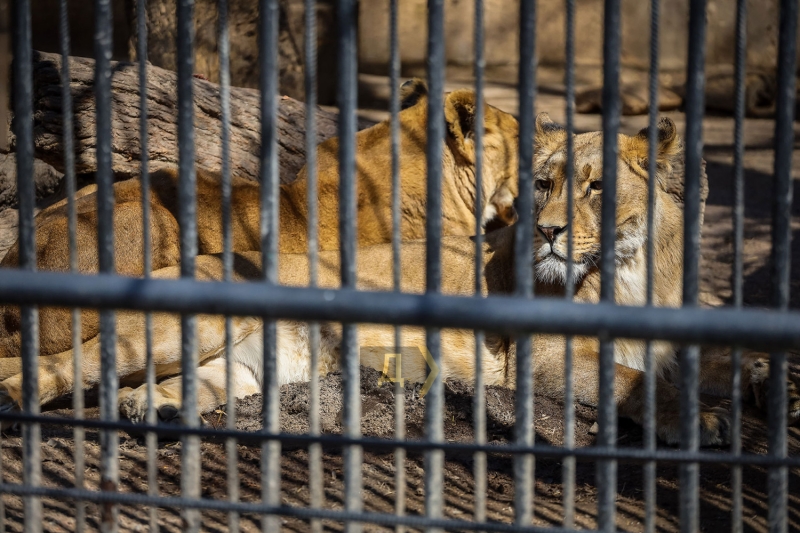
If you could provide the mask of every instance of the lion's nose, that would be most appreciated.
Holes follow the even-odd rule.
[[[537,227],[551,245],[553,244],[556,237],[562,232],[566,229],[566,226],[546,226],[538,225]]]

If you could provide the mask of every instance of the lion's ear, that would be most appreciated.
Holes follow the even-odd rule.
[[[559,145],[565,141],[567,133],[565,129],[560,125],[553,121],[545,111],[537,115],[535,125],[535,142],[539,156],[543,154],[548,155],[558,148]]]
[[[403,83],[400,87],[400,106],[402,110],[412,107],[418,103],[423,97],[427,96],[428,92],[426,82],[418,78],[414,78]]]
[[[657,124],[657,134],[656,138],[657,146],[657,163],[660,168],[671,164],[674,157],[680,153],[681,149],[681,143],[677,133],[677,128],[674,122],[670,118],[662,117]],[[632,147],[635,152],[643,169],[647,170],[648,166],[649,148],[649,137],[650,135],[649,126],[639,131],[637,135],[633,137]]]
[[[454,142],[456,149],[469,161],[474,163],[475,155],[474,136],[476,104],[474,91],[468,90],[457,90],[446,95],[444,105],[444,113],[450,139]]]

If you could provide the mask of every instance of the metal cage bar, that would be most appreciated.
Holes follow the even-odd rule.
[[[13,100],[15,132],[17,147],[17,181],[19,208],[19,224],[18,229],[20,268],[28,272],[36,272],[36,252],[34,219],[35,195],[33,176],[33,102],[31,30],[30,2],[23,0],[14,5],[13,21],[14,85]],[[40,412],[38,374],[38,308],[32,304],[21,308],[22,358],[22,411],[36,416]],[[23,424],[23,485],[36,488],[41,482],[40,446],[41,436],[40,425],[35,423]],[[23,499],[26,533],[42,532],[41,522],[42,504],[39,498],[28,496]]]
[[[565,64],[566,134],[566,159],[565,168],[567,192],[567,221],[574,220],[574,183],[575,179],[574,148],[575,74],[575,0],[566,0],[565,27]],[[563,445],[566,450],[574,447],[575,420],[573,360],[573,338],[568,336],[565,340],[565,352],[564,365],[565,369],[564,416],[564,430]],[[574,528],[575,500],[575,472],[576,462],[574,456],[566,456],[563,461],[562,472],[564,518],[563,525],[568,528]],[[567,223],[567,270],[565,286],[565,300],[570,301],[574,295],[574,224]]]
[[[47,272],[32,273],[8,269],[0,279],[0,300],[10,305],[33,304],[66,307],[161,311],[177,313],[188,312],[242,316],[260,316],[285,319],[423,326],[432,325],[443,328],[480,329],[502,333],[536,332],[594,336],[601,330],[613,337],[640,339],[652,338],[686,343],[737,344],[757,350],[800,349],[800,311],[714,309],[617,306],[608,303],[588,304],[552,299],[523,300],[512,297],[492,296],[480,299],[480,307],[468,305],[475,297],[424,294],[392,293],[347,289],[328,290],[244,283],[205,282],[190,280],[131,279],[101,274],[96,276]]]
[[[142,222],[143,230],[143,276],[146,280],[150,277],[152,268],[152,244],[150,224],[151,216],[150,195],[148,119],[147,94],[147,68],[148,46],[147,9],[145,0],[137,0],[136,13],[137,21],[137,59],[139,63],[139,89],[140,93],[139,108],[140,117],[141,171]],[[153,356],[153,341],[152,314],[148,312],[145,315],[145,344],[147,409],[145,415],[148,424],[153,425],[157,420],[154,402],[156,374]],[[148,495],[157,496],[158,489],[157,435],[151,432],[146,435],[147,461]],[[159,531],[158,516],[158,509],[152,505],[149,510],[150,531],[155,532]],[[80,349],[79,338],[73,344],[77,354]]]
[[[77,230],[77,220],[75,195],[76,191],[73,108],[69,63],[70,47],[70,39],[67,0],[60,0],[59,5],[59,42],[62,62],[61,69],[61,95],[63,104],[62,121],[62,136],[64,144],[64,178],[67,198],[68,224],[69,268],[72,273],[78,273]],[[80,382],[82,368],[81,317],[79,309],[73,308],[71,315],[73,362],[73,382]],[[85,453],[85,433],[83,427],[75,427],[73,434],[75,444],[74,457],[75,488],[84,489]],[[86,507],[84,502],[76,501],[75,531],[80,533],[84,532],[86,520]],[[84,391],[80,389],[73,392],[73,409],[74,417],[79,419],[84,417]]]
[[[401,216],[400,149],[400,94],[399,87],[401,60],[399,48],[398,9],[398,0],[390,0],[389,20],[390,68],[390,117],[392,221],[392,266],[393,290],[401,292],[401,250],[402,228]],[[405,420],[405,383],[401,375],[403,363],[397,363],[395,367],[394,408],[394,437],[399,441],[405,440],[406,435]],[[394,450],[395,460],[395,515],[404,516],[406,512],[406,454],[404,448],[399,447]],[[402,347],[401,327],[396,325],[394,334],[395,354],[401,353]],[[406,529],[399,524],[395,529],[395,533],[403,533]],[[395,362],[399,361],[395,355]]]
[[[354,0],[339,1],[337,16],[339,32],[338,53],[338,103],[340,111],[339,128],[339,188],[339,230],[341,287],[356,288],[356,161],[355,141],[357,96],[356,89],[357,73],[356,36],[357,5]],[[341,354],[343,381],[343,433],[350,438],[361,437],[361,413],[359,356],[356,333],[356,325],[350,321],[343,321]],[[344,507],[347,512],[359,513],[362,509],[362,451],[360,445],[354,444],[346,447],[343,453],[344,485]],[[362,529],[359,523],[345,521],[345,530],[349,533],[357,533]]]
[[[317,29],[316,2],[312,0],[305,0],[304,5],[305,14],[304,57],[304,84],[306,100],[305,140],[306,160],[308,225],[309,286],[314,287],[318,284],[318,225],[317,160],[316,147],[317,141],[316,118],[312,111],[317,107]],[[314,435],[321,435],[320,408],[319,359],[320,345],[320,324],[313,322],[308,324],[311,362],[310,366],[311,370],[309,398],[309,434]],[[312,443],[309,447],[309,477],[310,507],[322,509],[325,497],[323,476],[322,447],[317,443]],[[322,522],[318,520],[311,520],[311,533],[322,533]]]
[[[163,425],[149,426],[120,421],[114,422],[95,420],[86,420],[19,413],[2,414],[2,420],[19,423],[36,422],[59,426],[80,425],[87,428],[104,429],[153,431],[164,437],[175,438],[185,434],[198,435],[202,437],[233,437],[242,442],[260,442],[268,440],[280,440],[285,443],[306,446],[310,443],[317,442],[336,448],[356,444],[375,450],[389,450],[402,445],[408,450],[419,451],[434,449],[466,453],[482,452],[497,453],[498,447],[488,444],[436,442],[428,441],[400,441],[365,437],[357,438],[324,435],[320,436],[261,432],[257,433],[235,430],[200,428],[180,428]],[[561,457],[573,455],[580,460],[592,460],[614,458],[634,463],[651,461],[681,463],[700,463],[738,465],[800,467],[800,457],[775,457],[767,455],[735,455],[724,452],[689,452],[667,449],[659,449],[654,452],[633,448],[622,449],[596,446],[571,450],[549,445],[535,444],[531,446],[506,445],[501,450],[509,455],[530,454],[546,457]],[[3,491],[18,494],[23,493],[10,483],[0,486]],[[109,501],[115,500],[116,495],[102,496]]]
[[[426,166],[427,181],[426,210],[426,295],[440,294],[442,283],[441,260],[442,210],[442,171],[443,145],[445,137],[444,92],[445,73],[444,0],[428,0],[428,45],[427,71],[429,91],[427,121]],[[442,450],[428,450],[424,457],[425,516],[432,519],[442,519],[444,503],[444,454]],[[427,439],[436,442],[444,442],[444,389],[442,376],[438,373],[427,393],[424,418],[424,431]],[[425,331],[426,347],[435,365],[441,369],[441,329],[428,326]],[[432,528],[425,529],[431,533],[439,530]]]
[[[218,11],[219,59],[220,65],[221,156],[222,161],[221,176],[222,222],[223,280],[229,283],[232,279],[233,265],[232,199],[232,192],[230,146],[231,113],[230,40],[228,17],[229,6],[227,0],[218,0]],[[237,420],[233,361],[231,356],[233,348],[233,330],[232,317],[225,316],[226,398],[226,429],[235,430]],[[228,501],[235,503],[239,501],[238,451],[236,438],[229,438],[225,440],[227,490]],[[232,533],[239,533],[239,513],[231,510],[228,514],[228,530]]]
[[[520,5],[519,76],[519,117],[520,121],[519,140],[519,195],[517,199],[518,213],[515,235],[514,266],[515,280],[514,294],[521,299],[530,299],[533,295],[533,228],[534,212],[532,174],[534,151],[534,118],[536,87],[536,58],[535,49],[536,5],[534,0],[523,0]],[[515,443],[524,446],[532,446],[534,439],[533,359],[532,350],[532,338],[528,335],[520,335],[515,339],[516,353]],[[515,485],[514,502],[515,522],[519,525],[530,524],[533,516],[534,456],[524,455],[514,458],[514,481]]]
[[[98,246],[99,271],[106,274],[115,273],[114,258],[113,211],[114,202],[111,135],[112,128],[111,105],[111,61],[113,42],[113,14],[110,0],[95,0],[95,89],[96,111]],[[114,310],[105,310],[100,313],[101,372],[100,399],[100,419],[112,421],[118,419],[118,407],[117,403],[119,382],[116,372],[116,323]],[[119,437],[117,431],[101,431],[101,486],[104,491],[116,492],[119,487],[119,454],[118,449]],[[116,532],[118,528],[118,505],[103,506],[101,513],[101,532]]]
[[[11,68],[12,50],[11,35],[11,2],[0,2],[0,72],[10,72]],[[7,78],[0,82],[0,122],[3,126],[0,130],[0,151],[8,151],[9,147],[9,133],[5,126],[8,122],[10,107],[9,97],[11,80]]]
[[[733,305],[740,310],[743,304],[744,254],[744,136],[746,53],[747,29],[747,0],[737,0],[735,65],[734,152],[733,258],[732,285]],[[731,353],[731,363],[733,370],[731,388],[731,453],[735,455],[742,454],[742,401],[741,382],[742,350],[740,346],[733,346]],[[732,533],[743,533],[743,502],[742,469],[740,465],[733,465],[731,471],[732,504],[731,509]]]
[[[796,81],[795,77],[798,6],[797,0],[782,0],[780,4],[780,19],[775,132],[775,155],[773,200],[772,247],[772,270],[774,306],[781,311],[788,311],[790,295],[791,230],[793,188],[792,181],[792,152],[794,144],[794,130]],[[770,361],[768,409],[768,436],[769,454],[779,458],[787,455],[787,388],[788,372],[786,351],[777,351],[770,354]],[[786,533],[788,526],[788,469],[784,467],[773,467],[768,470],[768,519],[770,533]]]
[[[704,94],[705,84],[704,72],[706,43],[706,0],[691,0],[689,24],[689,55],[687,67],[685,180],[684,209],[683,304],[686,308],[697,306],[699,286],[700,219],[700,178],[702,170],[702,121],[705,104]],[[700,440],[699,409],[699,383],[700,349],[698,345],[689,345],[679,351],[680,378],[681,450],[694,451],[699,450]],[[699,527],[699,464],[688,463],[680,466],[680,518],[681,528],[686,531],[696,531]]]
[[[194,63],[194,0],[177,0],[177,45],[178,101],[178,142],[179,172],[178,187],[180,232],[181,278],[194,279],[197,251],[196,188],[193,85]],[[198,392],[197,370],[198,366],[197,316],[186,313],[181,315],[181,393],[182,397],[181,422],[186,427],[198,427],[199,415],[197,408]],[[182,438],[181,471],[181,492],[184,497],[200,497],[200,439],[193,435],[187,435]],[[184,527],[187,531],[196,532],[200,530],[200,511],[187,509],[183,513]]]
[[[273,286],[278,283],[278,247],[279,243],[278,198],[279,185],[277,131],[278,65],[278,36],[279,8],[277,0],[259,0],[259,29],[261,108],[261,135],[260,174],[261,181],[260,220],[261,248],[263,275],[266,286]],[[280,426],[279,415],[279,394],[277,356],[277,322],[263,317],[263,426],[265,432],[276,432]],[[278,505],[280,501],[280,458],[281,442],[274,440],[262,442],[261,472],[262,500],[269,505]],[[275,515],[263,514],[262,519],[262,531],[266,533],[277,530],[280,526],[280,521]]]
[[[615,297],[617,178],[618,138],[621,110],[619,90],[620,60],[620,0],[606,0],[604,9],[603,70],[603,84],[602,97],[603,119],[602,193],[600,266],[601,270],[601,302],[614,303]],[[600,336],[599,368],[598,445],[615,447],[617,437],[616,416],[616,404],[614,396],[614,382],[615,366],[613,337],[608,334]],[[615,529],[615,504],[617,489],[617,465],[615,460],[598,461],[597,470],[598,496],[598,528],[609,533]]]
[[[655,243],[652,237],[655,229],[657,172],[658,126],[658,114],[659,32],[660,0],[651,0],[650,49],[650,62],[648,96],[649,101],[648,140],[648,196],[647,219],[647,271],[646,304],[652,307],[654,296],[655,268]],[[645,381],[644,432],[644,448],[649,451],[656,450],[656,407],[657,373],[652,343],[648,340],[646,345],[644,377]],[[645,464],[643,468],[643,477],[645,501],[645,533],[654,533],[656,526],[655,520],[656,506],[656,462],[652,461]]]
[[[475,63],[474,67],[475,87],[475,124],[474,128],[475,148],[475,274],[475,296],[482,295],[483,235],[483,177],[485,122],[484,80],[485,68],[484,5],[483,0],[475,0],[474,37]],[[476,444],[483,444],[487,443],[486,402],[482,358],[485,335],[483,331],[475,330],[475,370],[473,412],[473,423],[474,439]],[[477,452],[473,454],[474,500],[473,518],[477,522],[485,522],[487,505],[486,491],[487,487],[487,458],[485,453]]]

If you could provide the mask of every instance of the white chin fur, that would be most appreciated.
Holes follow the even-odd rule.
[[[551,252],[542,257],[544,250],[540,249],[540,252],[536,254],[538,259],[535,265],[536,280],[543,283],[565,285],[567,280],[567,266],[566,262]],[[583,263],[572,263],[573,280],[578,281],[585,275],[588,269],[587,265]]]

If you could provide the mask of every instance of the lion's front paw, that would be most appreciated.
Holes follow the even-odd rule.
[[[748,376],[748,381],[745,383],[746,389],[745,395],[751,399],[760,409],[766,409],[768,393],[769,365],[769,361],[764,358],[758,358],[744,364],[744,369]]]
[[[728,411],[720,407],[710,408],[701,404],[699,416],[700,446],[720,446],[728,443],[730,436],[730,419]],[[658,437],[668,444],[678,446],[681,442],[680,414],[679,406],[675,405],[673,409],[660,413],[658,420]]]
[[[1,417],[7,413],[12,413],[19,412],[21,409],[19,402],[8,390],[0,386],[0,429],[4,430],[14,426],[15,422],[5,420]]]
[[[700,446],[722,446],[730,443],[730,415],[726,409],[719,407],[709,409],[707,408],[701,410],[700,415]]]
[[[119,390],[118,399],[119,412],[121,416],[135,423],[143,423],[146,419],[147,408],[146,391],[143,397],[139,392],[140,389],[135,389],[126,387]]]
[[[146,386],[142,386],[135,389],[129,388],[124,388],[119,391],[118,405],[120,414],[135,423],[142,423],[146,421],[147,409],[147,391]],[[156,386],[153,402],[159,422],[171,423],[180,422],[181,417],[180,408],[180,402],[162,395]]]
[[[757,358],[745,364],[745,370],[749,379],[746,385],[746,397],[751,398],[756,405],[763,410],[767,409],[769,393],[769,361],[765,358]],[[786,385],[787,389],[787,417],[790,424],[800,420],[800,389],[790,375]]]
[[[788,420],[790,424],[797,422],[800,418],[800,389],[795,381],[790,376],[787,386],[788,412]]]

